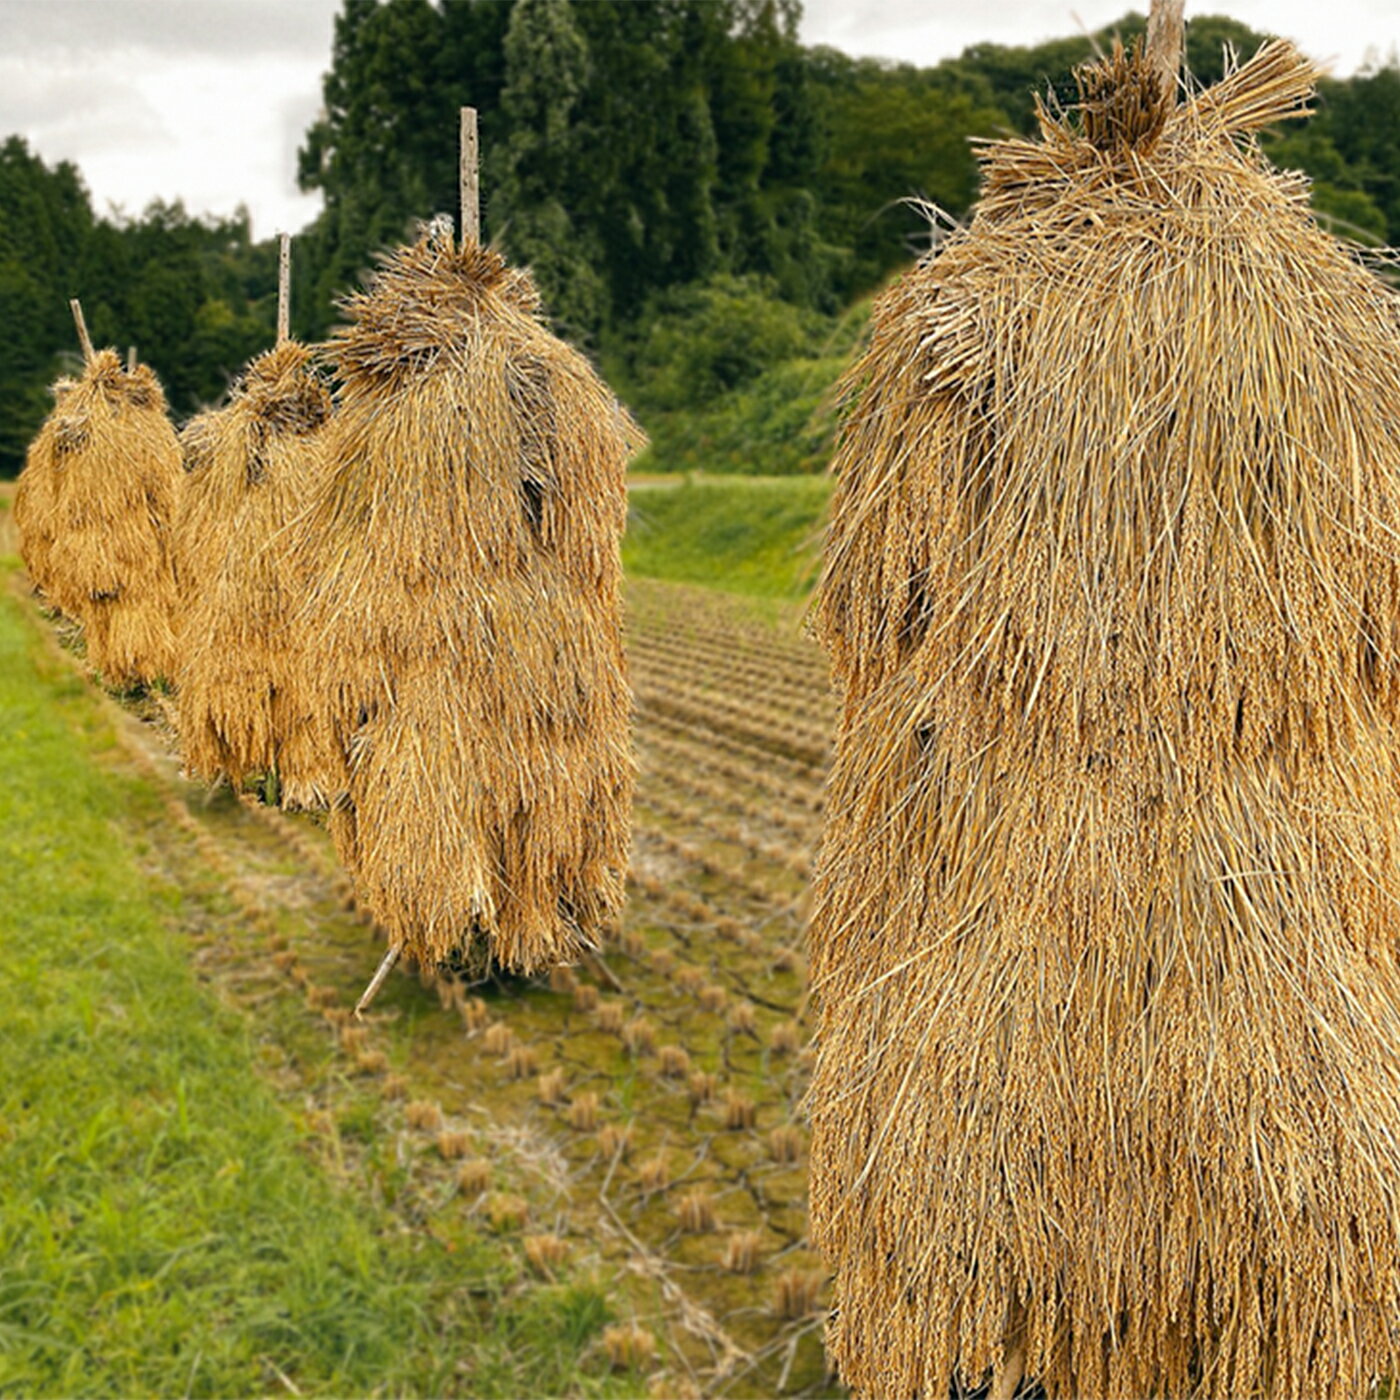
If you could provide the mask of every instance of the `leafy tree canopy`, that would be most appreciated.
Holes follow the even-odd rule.
[[[379,250],[411,234],[414,222],[457,207],[457,108],[479,108],[484,233],[533,270],[560,329],[601,354],[643,405],[705,400],[821,335],[813,318],[832,318],[929,245],[931,205],[950,219],[964,218],[977,193],[974,138],[1034,130],[1036,99],[1073,103],[1073,68],[1117,39],[1130,43],[1146,26],[1136,10],[1104,29],[1031,46],[980,44],[931,68],[865,59],[799,43],[800,0],[341,0],[321,109],[299,152],[299,182],[324,196],[324,210],[296,240],[293,329],[318,338],[334,323],[336,299],[359,281]],[[217,398],[239,366],[273,336],[276,246],[252,242],[246,213],[229,220],[194,219],[178,204],[153,204],[138,217],[96,216],[76,167],[46,165],[16,136],[0,144],[0,402],[0,472],[13,473],[47,405],[46,388],[74,344],[66,300],[81,295],[96,340],[137,346],[162,375],[178,415]],[[1315,208],[1337,231],[1362,241],[1400,244],[1400,69],[1393,61],[1344,81],[1324,81],[1313,116],[1263,138],[1273,160],[1311,175]],[[1196,81],[1209,84],[1266,37],[1227,17],[1197,16],[1188,27],[1188,63]]]

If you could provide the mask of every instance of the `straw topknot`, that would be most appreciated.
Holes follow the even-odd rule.
[[[304,588],[295,572],[294,521],[307,502],[324,466],[325,429],[331,413],[331,396],[313,366],[311,350],[290,340],[252,361],[224,409],[194,418],[181,436],[188,476],[177,527],[177,563],[184,608],[177,716],[186,769],[207,781],[225,777],[237,787],[250,775],[273,775],[288,804],[313,804],[323,799],[322,745],[315,743],[312,717],[294,708],[306,690],[294,681],[304,662],[290,624]]]
[[[397,947],[422,964],[480,975],[489,963],[526,973],[575,956],[620,904],[628,860],[631,794],[630,699],[622,644],[619,543],[626,516],[625,464],[640,435],[586,361],[545,329],[530,278],[475,243],[460,249],[430,233],[388,257],[365,293],[352,297],[330,351],[343,386],[331,432],[329,472],[301,532],[309,550],[310,596],[302,621],[349,774],[331,826],[361,896]]]
[[[179,448],[159,382],[147,365],[126,370],[115,351],[103,349],[88,360],[80,377],[55,385],[56,405],[29,449],[14,504],[22,551],[32,581],[52,605],[82,624],[89,662],[114,686],[148,683],[173,674],[175,595],[168,536],[181,482]]]
[[[819,1048],[811,1097],[813,1234],[836,1275],[830,1343],[846,1381],[861,1393],[941,1400],[955,1383],[1010,1391],[1020,1367],[1052,1397],[1362,1396],[1400,1360],[1400,979],[1396,964],[1400,684],[1400,328],[1392,295],[1310,216],[1303,180],[1271,172],[1248,133],[1304,109],[1316,70],[1290,46],[1274,42],[1217,86],[1173,107],[1142,60],[1119,53],[1083,74],[1079,116],[1042,114],[1042,140],[990,145],[975,219],[878,302],[869,352],[853,372],[817,621],[844,696],[810,933]]]

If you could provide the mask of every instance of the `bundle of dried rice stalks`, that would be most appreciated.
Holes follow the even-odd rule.
[[[64,478],[51,436],[46,442],[42,430],[26,452],[26,464],[17,481],[13,505],[13,513],[22,555],[33,589],[47,597],[52,588],[52,556],[59,529],[59,490]],[[55,393],[67,386],[65,381],[55,388]]]
[[[172,533],[172,554],[178,590],[185,606],[207,575],[219,544],[221,531],[213,494],[199,484],[212,462],[220,409],[207,408],[188,420],[178,431],[184,477],[184,483]]]
[[[186,769],[210,782],[222,777],[239,787],[249,775],[274,775],[287,802],[314,801],[319,774],[312,771],[325,745],[309,745],[315,759],[306,759],[310,721],[292,707],[292,678],[304,665],[289,626],[303,589],[294,572],[293,523],[306,504],[324,463],[325,430],[331,413],[331,396],[311,363],[311,350],[288,340],[252,362],[223,410],[192,419],[181,436],[188,476],[177,527],[178,571],[184,607],[177,716]]]
[[[869,1394],[944,1397],[952,1383],[1009,1385],[1020,1365],[1054,1397],[1362,1396],[1400,1361],[1400,979],[1396,965],[1400,683],[1400,329],[1392,296],[1310,217],[1303,181],[1270,171],[1249,134],[1303,109],[1317,74],[1293,48],[1275,43],[1217,86],[1174,109],[1148,64],[1119,55],[1083,74],[1079,119],[1042,114],[1042,140],[991,145],[976,218],[879,302],[842,444],[817,622],[844,696],[810,936],[820,1044],[811,1099],[813,1232],[835,1272],[834,1351],[848,1384]]]
[[[159,383],[147,365],[127,370],[114,350],[89,355],[81,377],[55,385],[56,405],[29,449],[15,504],[22,553],[33,581],[52,605],[83,624],[89,661],[113,686],[149,682],[173,674],[175,591],[169,551],[169,530],[181,480],[179,449]]]
[[[489,960],[510,971],[531,972],[574,957],[620,904],[628,858],[631,794],[630,702],[621,632],[619,540],[626,520],[625,462],[641,436],[585,360],[544,328],[531,280],[476,243],[456,250],[433,231],[389,257],[365,293],[351,298],[330,352],[343,387],[330,433],[330,468],[302,531],[311,552],[307,645],[319,662],[318,684],[349,764],[348,787],[332,824],[361,897],[399,948],[424,965],[481,973]]]

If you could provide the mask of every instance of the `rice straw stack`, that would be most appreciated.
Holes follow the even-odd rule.
[[[183,612],[177,719],[185,765],[190,773],[211,782],[225,777],[237,788],[250,776],[270,775],[289,805],[325,801],[320,764],[325,745],[310,742],[310,718],[293,710],[293,677],[304,663],[290,623],[303,589],[295,570],[295,519],[306,504],[322,469],[331,398],[305,345],[288,339],[251,362],[226,407],[193,419],[181,437],[189,472],[176,536]]]
[[[124,368],[115,350],[93,353],[80,326],[86,355],[82,375],[55,385],[56,405],[30,447],[14,505],[22,552],[34,583],[52,605],[83,625],[89,662],[115,687],[147,683],[173,675],[175,594],[168,535],[181,484],[179,448],[159,382],[149,366]]]
[[[309,550],[310,596],[303,618],[313,663],[308,675],[337,733],[349,776],[331,825],[360,897],[387,932],[390,945],[425,966],[479,977],[489,965],[526,974],[571,959],[593,942],[624,896],[634,769],[621,619],[619,542],[626,516],[625,464],[640,435],[586,361],[545,329],[531,279],[471,240],[459,248],[431,227],[417,243],[389,254],[365,293],[352,297],[329,352],[342,388],[330,433],[329,468],[302,533]]]
[[[1314,224],[1303,180],[1270,170],[1253,133],[1304,109],[1318,74],[1291,46],[1273,42],[1220,83],[1175,106],[1158,68],[1121,52],[1083,72],[1078,110],[1041,116],[1041,139],[989,145],[976,217],[878,302],[869,351],[853,372],[817,619],[843,698],[810,935],[819,1045],[812,1095],[812,1233],[836,1275],[830,1348],[858,1393],[940,1400],[958,1383],[1010,1395],[1022,1370],[1052,1397],[1360,1397],[1397,1368],[1400,1315],[1400,803],[1400,328],[1394,299],[1353,253]]]

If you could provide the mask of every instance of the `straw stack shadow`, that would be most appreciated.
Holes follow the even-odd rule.
[[[289,340],[255,359],[234,387],[227,407],[192,419],[181,436],[188,475],[177,526],[177,570],[183,606],[177,713],[183,760],[189,773],[210,782],[225,777],[238,789],[249,776],[267,775],[286,805],[323,805],[329,781],[317,767],[326,747],[310,738],[314,717],[293,710],[294,676],[303,667],[291,621],[304,589],[294,570],[296,521],[324,468],[326,431],[332,399],[305,345]]]
[[[80,326],[86,357],[81,376],[54,385],[56,405],[28,450],[14,505],[22,555],[32,581],[51,605],[82,624],[89,662],[112,686],[125,687],[171,677],[174,671],[176,598],[170,551],[170,528],[181,485],[180,450],[155,373],[143,364],[126,370],[114,349],[93,353]]]
[[[1270,171],[1251,134],[1305,109],[1317,71],[1288,44],[1273,43],[1219,84],[1175,106],[1153,66],[1121,51],[1082,72],[1079,110],[1041,114],[1041,140],[990,144],[975,219],[878,302],[869,352],[853,371],[817,620],[843,699],[810,932],[819,1047],[812,1093],[812,1233],[836,1275],[830,1344],[847,1384],[869,1395],[943,1397],[957,1384],[1010,1394],[1020,1369],[1053,1397],[1363,1396],[1400,1361],[1400,981],[1396,961],[1400,841],[1400,492],[1400,329],[1394,299],[1352,252],[1314,225],[1302,179]]]
[[[641,435],[584,359],[545,329],[531,279],[473,241],[454,249],[448,225],[389,255],[365,292],[346,301],[347,322],[328,347],[341,388],[330,432],[328,473],[299,531],[307,550],[308,601],[302,615],[313,709],[329,714],[337,749],[325,759],[347,775],[332,811],[331,829],[361,898],[397,948],[424,966],[477,978],[491,966],[526,974],[573,958],[593,942],[624,896],[634,767],[621,621],[619,540],[625,523],[625,463]]]

